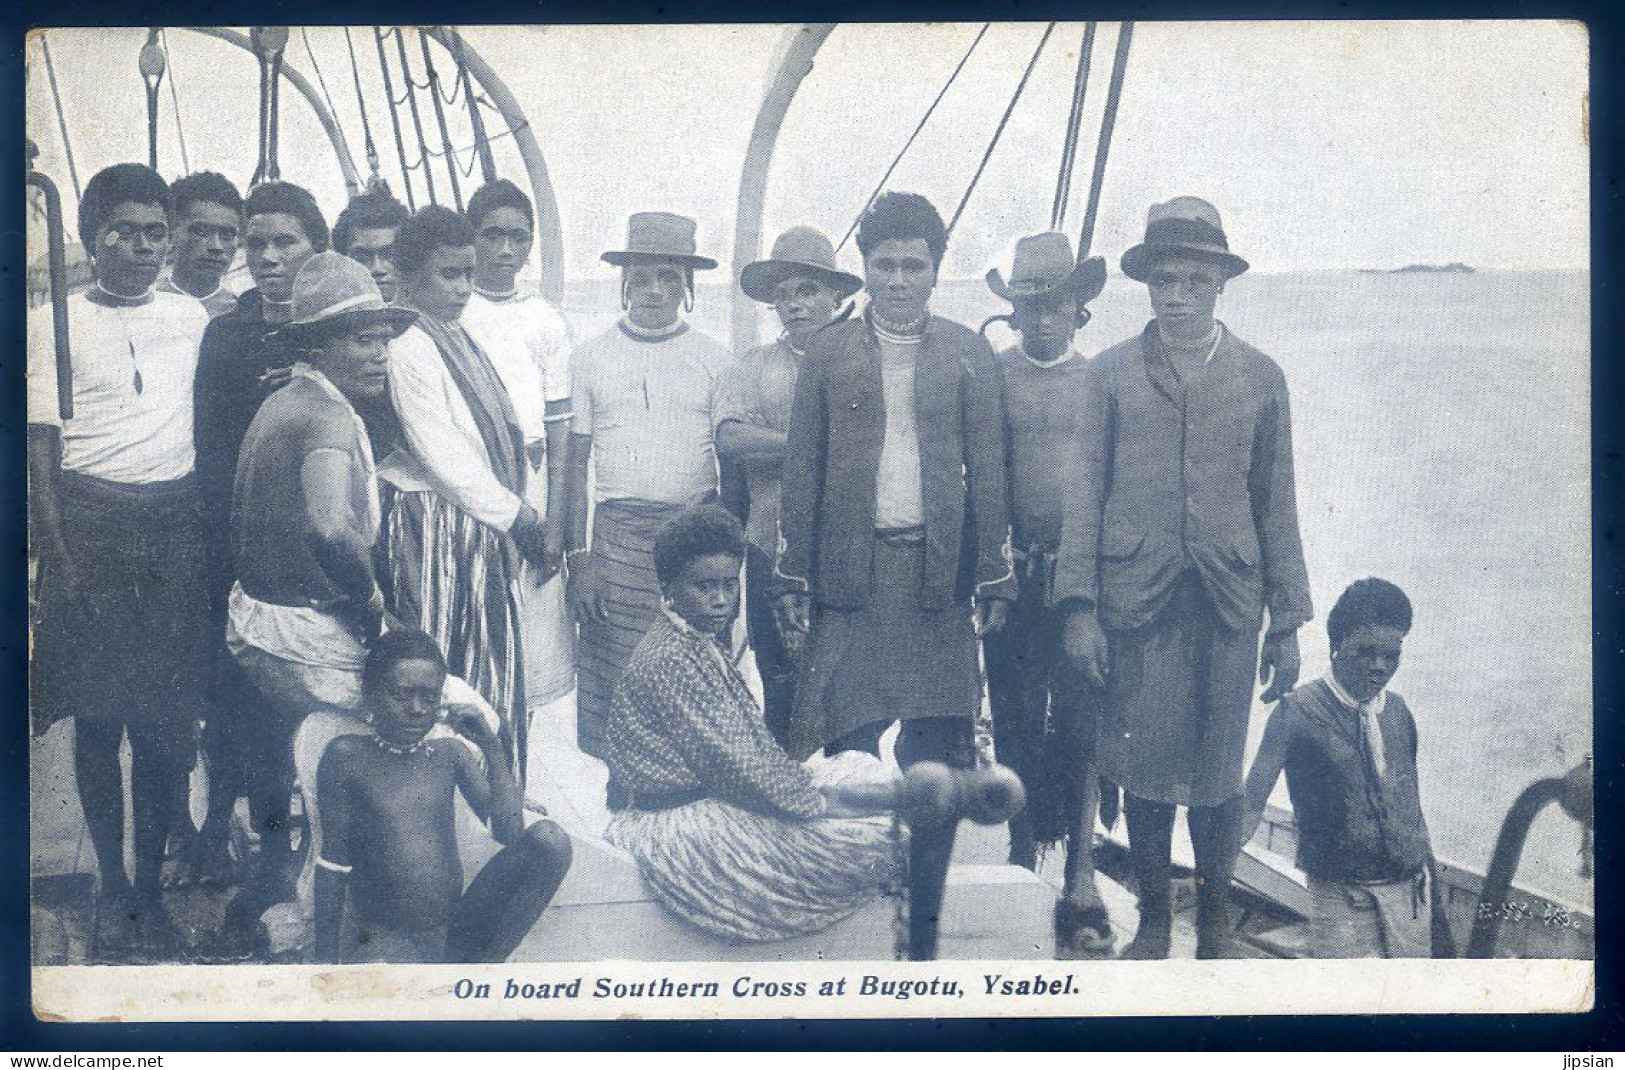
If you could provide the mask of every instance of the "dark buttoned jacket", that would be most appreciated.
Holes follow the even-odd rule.
[[[1194,568],[1220,618],[1232,629],[1257,628],[1267,607],[1272,635],[1293,630],[1313,616],[1296,508],[1288,385],[1275,361],[1225,330],[1212,358],[1182,381],[1161,350],[1154,321],[1144,333],[1107,350],[1090,363],[1091,388],[1079,413],[1072,478],[1065,492],[1062,535],[1052,600],[1096,608],[1105,628],[1128,631],[1149,622],[1163,606],[1182,574]]]
[[[871,594],[878,468],[887,425],[879,347],[867,320],[856,317],[827,326],[810,339],[797,381],[783,471],[776,590],[808,592],[823,605],[847,610],[867,605]],[[1014,598],[1015,590],[1010,558],[1002,377],[984,338],[960,324],[933,316],[928,319],[916,361],[914,389],[924,512],[924,576],[918,602],[923,609],[940,609],[972,597]]]

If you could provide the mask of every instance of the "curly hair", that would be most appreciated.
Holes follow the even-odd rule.
[[[409,661],[424,661],[433,664],[443,673],[448,670],[443,654],[433,639],[425,633],[414,628],[386,631],[372,645],[363,664],[362,675],[362,688],[364,692],[373,692],[381,685],[385,675],[394,665]]]
[[[1328,615],[1327,628],[1331,649],[1336,651],[1348,635],[1360,627],[1371,625],[1394,628],[1408,634],[1413,622],[1412,605],[1406,594],[1397,585],[1379,578],[1366,578],[1351,584],[1340,596]]]
[[[117,205],[129,203],[144,205],[155,205],[167,212],[169,187],[158,173],[145,165],[136,163],[123,163],[110,166],[92,176],[85,187],[79,201],[77,222],[80,240],[87,251],[94,248],[96,234]]]
[[[467,202],[466,215],[471,226],[477,230],[484,216],[500,208],[511,208],[517,211],[525,218],[528,227],[534,228],[534,211],[530,201],[515,183],[506,179],[495,179],[476,190]]]
[[[402,226],[410,216],[409,209],[391,194],[383,190],[372,190],[354,197],[336,219],[332,231],[332,245],[335,250],[347,255],[358,230],[374,228],[396,229]]]
[[[254,216],[265,214],[288,214],[296,219],[313,249],[318,252],[325,251],[329,248],[329,231],[328,226],[314,197],[307,189],[292,183],[276,181],[262,183],[252,189],[243,204],[243,215],[245,222]]]
[[[205,203],[216,204],[235,213],[240,213],[243,206],[243,199],[234,185],[221,174],[209,171],[191,173],[173,182],[169,187],[168,210],[172,220],[194,204]]]
[[[470,247],[474,245],[474,232],[466,217],[444,206],[432,205],[420,209],[402,224],[396,234],[394,250],[394,265],[402,275],[414,273],[425,267],[435,249],[443,246]]]
[[[674,581],[693,560],[710,555],[723,554],[743,560],[746,550],[745,533],[736,517],[720,506],[709,504],[686,508],[665,524],[657,534],[653,550],[654,565],[658,581],[663,588]]]
[[[877,198],[864,213],[859,223],[856,240],[860,253],[867,258],[871,250],[887,240],[925,240],[934,263],[939,268],[945,252],[947,237],[946,227],[938,211],[925,197],[915,193],[887,192]]]

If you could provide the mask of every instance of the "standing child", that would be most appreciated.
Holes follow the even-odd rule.
[[[1272,714],[1246,783],[1248,810],[1241,842],[1249,840],[1279,775],[1284,769],[1299,832],[1297,863],[1307,876],[1311,898],[1310,953],[1319,958],[1409,958],[1430,956],[1433,906],[1433,857],[1418,790],[1416,725],[1402,697],[1384,689],[1398,667],[1403,641],[1412,624],[1412,607],[1402,589],[1384,580],[1369,577],[1353,584],[1340,596],[1328,619],[1332,664],[1325,677],[1285,695]]]
[[[1008,282],[997,268],[987,274],[988,287],[1013,306],[1010,322],[1019,335],[1019,342],[997,355],[1005,386],[1013,551],[1020,587],[1007,627],[982,638],[998,758],[1017,772],[1027,787],[1028,806],[1010,821],[1010,863],[1035,869],[1037,844],[1068,839],[1065,887],[1054,913],[1058,948],[1065,953],[1110,951],[1113,940],[1108,916],[1095,884],[1091,853],[1099,798],[1093,769],[1098,693],[1063,657],[1060,614],[1048,598],[1062,522],[1062,486],[1071,474],[1068,460],[1088,391],[1088,363],[1073,343],[1077,330],[1090,318],[1086,305],[1101,294],[1105,281],[1105,263],[1098,257],[1077,261],[1066,235],[1053,232],[1024,237],[1017,243]]]

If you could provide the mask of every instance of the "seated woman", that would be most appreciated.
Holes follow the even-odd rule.
[[[765,726],[760,706],[723,646],[738,609],[745,540],[738,520],[718,506],[698,506],[674,517],[657,536],[653,557],[666,611],[639,643],[617,687],[607,734],[607,758],[612,775],[627,794],[627,806],[613,817],[605,836],[633,856],[650,890],[675,914],[710,933],[733,939],[765,941],[812,933],[839,921],[879,895],[893,875],[893,846],[887,812],[896,784],[872,778],[822,786],[783,751]]]

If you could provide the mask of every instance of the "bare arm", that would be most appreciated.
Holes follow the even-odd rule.
[[[824,796],[826,804],[826,817],[862,817],[889,813],[896,809],[900,781],[893,780],[885,783],[866,783],[862,782],[822,786],[818,789]]]
[[[1238,850],[1251,840],[1257,829],[1270,796],[1280,775],[1296,729],[1296,714],[1287,704],[1281,703],[1271,712],[1264,735],[1247,777],[1245,791],[1245,810],[1236,845]]]
[[[569,463],[567,484],[567,546],[572,550],[586,549],[590,493],[589,464],[592,452],[593,436],[587,434],[571,433],[569,440]]]
[[[476,709],[454,711],[451,727],[478,747],[484,760],[484,775],[480,775],[472,756],[459,744],[453,745],[459,788],[477,816],[488,822],[494,839],[505,845],[515,841],[523,832],[522,792],[508,764],[508,760],[500,741]]]
[[[348,746],[342,738],[330,744],[319,765],[317,780],[317,792],[322,822],[322,846],[315,873],[314,894],[314,943],[316,961],[333,963],[340,962],[340,935],[351,866],[350,829],[353,817],[347,777],[344,767]]]
[[[715,439],[717,451],[723,458],[754,466],[767,462],[782,462],[788,451],[788,434],[736,419],[725,419],[717,429]]]
[[[589,466],[593,440],[591,435],[572,433],[570,440],[569,508],[567,544],[570,548],[568,589],[567,594],[574,616],[580,620],[608,620],[608,609],[603,597],[603,587],[587,545],[589,506]]]
[[[545,525],[545,536],[549,562],[556,567],[567,547],[571,516],[571,450],[569,424],[567,418],[551,418],[545,425],[546,460],[548,484]],[[567,409],[569,402],[549,402],[549,408],[562,404]]]

